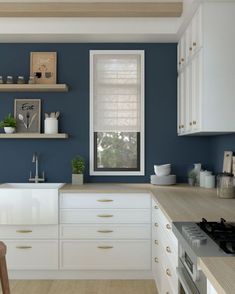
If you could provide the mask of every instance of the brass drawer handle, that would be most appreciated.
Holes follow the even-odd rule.
[[[166,224],[166,228],[170,230],[171,230],[171,226],[168,224]]]
[[[111,199],[101,199],[97,200],[97,202],[113,202],[113,200]]]
[[[32,230],[16,230],[17,233],[32,233]]]
[[[96,248],[103,249],[112,249],[114,247],[112,246],[99,246]]]
[[[171,277],[171,272],[169,268],[167,268],[166,271],[166,275],[170,277]]]
[[[156,240],[153,242],[157,245],[159,245],[159,244],[158,240]]]
[[[99,230],[96,232],[101,233],[112,233],[114,231],[112,230]]]
[[[167,252],[170,253],[171,253],[171,250],[169,246],[167,246],[166,249]]]
[[[154,206],[155,209],[158,209],[158,206]]]
[[[159,261],[157,257],[155,257],[154,260],[156,263],[159,263]]]
[[[16,246],[17,249],[31,249],[33,247],[31,246]]]
[[[154,226],[157,227],[158,227],[158,223],[155,223]]]
[[[101,215],[97,215],[97,217],[104,218],[110,218],[114,216],[112,215],[107,214],[103,214]]]

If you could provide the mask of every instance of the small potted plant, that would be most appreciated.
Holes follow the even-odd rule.
[[[189,170],[188,177],[188,182],[190,186],[195,186],[197,177],[197,173],[193,170],[191,170],[190,172]]]
[[[5,120],[0,121],[0,128],[4,128],[5,133],[10,134],[14,133],[16,128],[16,120],[10,113],[8,116],[3,119]]]
[[[84,181],[84,177],[83,175],[85,168],[85,162],[84,158],[78,155],[74,158],[73,158],[71,162],[72,166],[72,184],[77,185],[82,185]]]

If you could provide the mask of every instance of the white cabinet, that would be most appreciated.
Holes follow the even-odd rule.
[[[235,3],[209,2],[204,2],[200,6],[179,42],[178,47],[178,122],[177,130],[179,135],[204,134],[217,134],[222,133],[235,132],[235,117],[233,113],[235,106],[234,94],[235,90],[235,61],[234,56],[235,46],[235,42],[232,37],[235,23]]]
[[[151,196],[147,193],[106,193],[102,194],[96,193],[61,193],[60,198],[60,269],[67,270],[151,270]]]
[[[207,280],[207,294],[218,294],[218,293],[214,288],[208,279]]]
[[[172,231],[172,226],[171,224],[159,207],[157,202],[154,198],[152,201],[152,268],[153,274],[156,284],[159,293],[170,293],[174,294],[178,293],[178,280],[176,272],[178,261],[178,243]]]

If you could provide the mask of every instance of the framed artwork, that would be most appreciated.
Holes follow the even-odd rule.
[[[41,99],[15,99],[14,104],[14,115],[16,119],[16,123],[17,125],[16,129],[18,133],[40,133],[41,117]]]
[[[39,84],[56,84],[57,82],[57,53],[55,52],[31,52],[30,55],[30,76],[35,76],[35,82]]]

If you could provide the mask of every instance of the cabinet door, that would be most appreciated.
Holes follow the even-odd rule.
[[[195,54],[202,46],[202,18],[201,13],[202,15],[201,8],[199,8],[195,14],[192,21],[192,53]]]
[[[189,62],[186,68],[185,73],[186,73],[185,78],[185,118],[185,130],[187,133],[191,132],[192,128],[192,64],[193,63]]]
[[[183,71],[179,74],[178,79],[178,134],[183,134],[185,130],[185,71]]]
[[[180,70],[184,67],[186,59],[186,53],[185,48],[186,50],[186,44],[185,40],[186,38],[185,33],[181,38],[178,44],[178,48],[177,46],[178,52],[178,71]]]
[[[201,108],[202,88],[202,51],[201,51],[196,54],[192,61],[192,127],[193,131],[196,131],[200,129],[201,123]]]
[[[185,50],[186,52],[186,62],[188,62],[192,55],[193,50],[192,45],[192,23],[190,23],[187,29],[185,34],[186,36]]]

